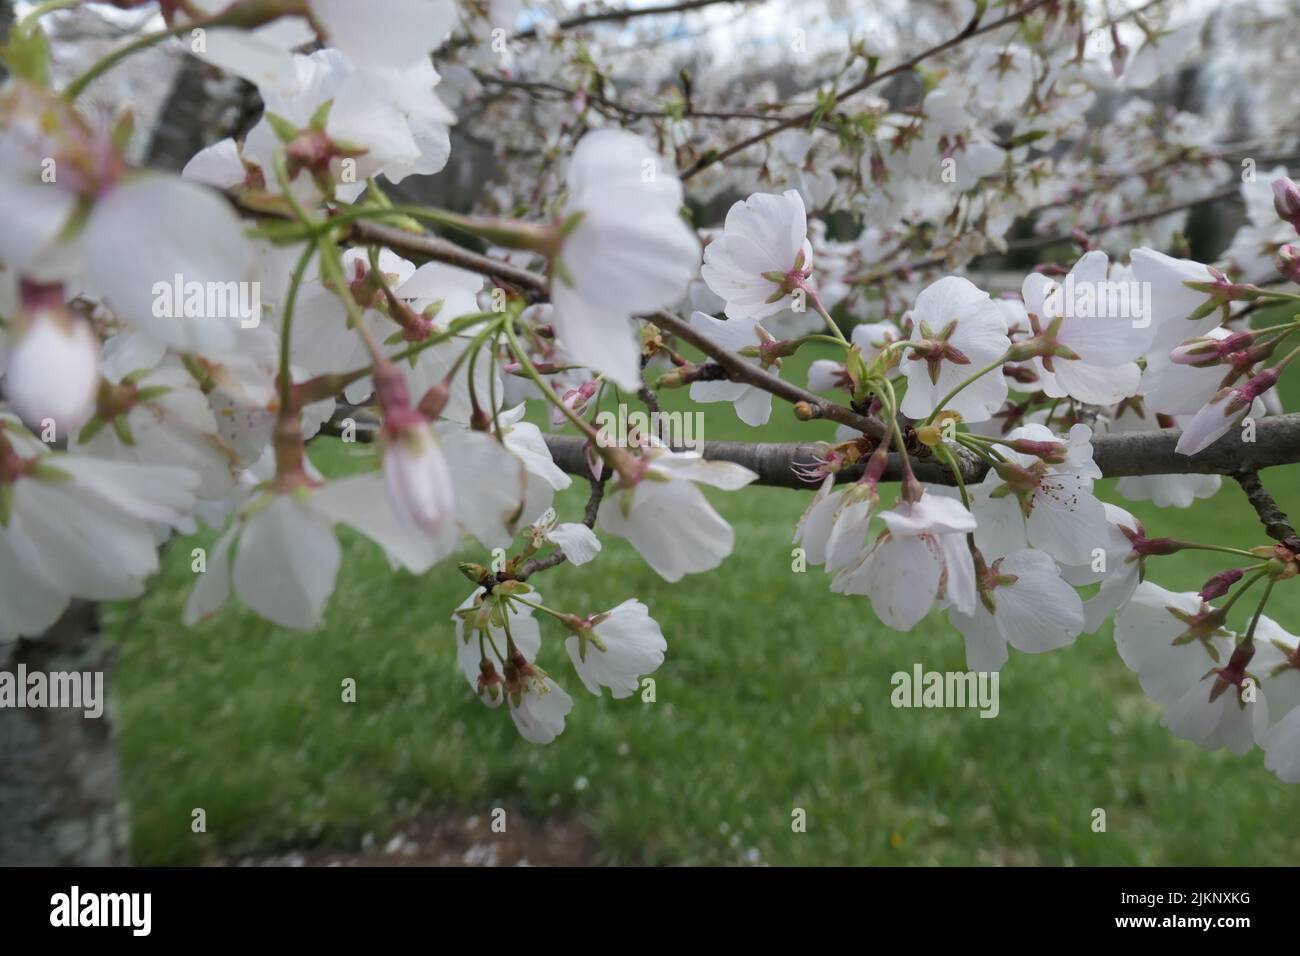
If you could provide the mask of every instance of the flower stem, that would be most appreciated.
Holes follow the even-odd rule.
[[[823,318],[834,340],[847,348],[850,344],[843,333],[825,308],[817,292],[804,280],[800,280],[798,286],[812,303],[814,307]]]
[[[1263,561],[1259,556],[1248,550],[1218,545],[1193,543],[1176,540],[1174,543],[1184,550],[1200,550],[1224,553],[1247,557]]]
[[[1263,594],[1256,608],[1246,633],[1241,642],[1246,645],[1252,645],[1256,628],[1276,582],[1274,578],[1270,577],[1267,583]]]
[[[520,344],[511,323],[505,322],[503,328],[511,350],[528,376],[538,387],[549,402],[557,407],[603,454],[604,451],[594,428],[560,399],[551,386],[537,370]]]
[[[509,595],[507,599],[511,602],[521,604],[538,611],[545,613],[562,622],[567,623],[574,617],[572,615],[560,612],[539,603],[534,603],[514,595]]]
[[[290,400],[292,385],[290,368],[291,364],[291,352],[292,330],[296,301],[306,268],[316,250],[310,243],[305,248],[293,271],[284,304],[281,326],[279,381],[280,411],[282,415],[287,414],[291,404]]]
[[[1262,568],[1253,572],[1243,580],[1238,588],[1221,607],[1221,611],[1226,613],[1246,591],[1267,572]]]
[[[106,55],[77,77],[66,87],[62,94],[63,98],[69,102],[74,102],[93,81],[135,53],[153,46],[166,39],[194,29],[200,29],[221,24],[222,15],[184,23],[175,24],[165,29],[140,36]]]

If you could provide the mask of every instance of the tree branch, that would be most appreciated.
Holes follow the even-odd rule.
[[[350,237],[365,243],[384,245],[412,256],[439,261],[479,274],[498,279],[532,293],[545,294],[548,287],[547,279],[538,273],[474,252],[446,239],[434,235],[414,233],[402,229],[369,222],[358,222],[352,228]]]
[[[1209,474],[1232,475],[1245,484],[1255,469],[1300,462],[1300,412],[1258,420],[1255,443],[1244,443],[1234,431],[1195,456],[1184,456],[1174,451],[1180,434],[1177,428],[1148,432],[1098,434],[1093,439],[1094,460],[1106,477]],[[741,464],[759,475],[758,484],[780,487],[809,489],[817,486],[799,477],[794,467],[814,464],[818,446],[811,444],[704,442],[704,458]],[[548,435],[546,441],[558,466],[572,473],[582,473],[586,467],[583,452],[584,439],[573,436]],[[913,467],[921,481],[950,485],[956,482],[948,469],[934,461],[914,461]],[[980,482],[988,469],[984,463],[968,456],[959,462],[965,483]],[[1273,537],[1286,519],[1272,502],[1271,519],[1264,519]],[[860,467],[840,472],[837,481],[852,481],[861,475]],[[892,456],[885,480],[896,480],[899,476],[897,456]]]
[[[498,573],[497,577],[499,582],[507,580],[525,581],[535,573],[557,566],[567,561],[567,556],[557,547],[555,551],[543,558],[533,559],[525,562],[513,573]],[[581,472],[588,474],[591,491],[584,510],[583,523],[589,528],[594,528],[600,504],[603,499],[605,488],[604,480],[597,480],[590,478],[590,470],[584,461]],[[582,457],[580,447],[578,457]]]
[[[723,3],[751,3],[755,0],[676,0],[665,4],[635,8],[622,8],[575,15],[557,23],[558,31],[564,31],[597,23],[626,21],[630,19],[648,16],[690,12],[698,9]],[[529,27],[510,36],[511,42],[538,38],[537,27]],[[471,45],[475,39],[471,37],[458,37],[444,45],[444,49],[456,49]]]
[[[806,404],[811,408],[813,418],[821,418],[848,426],[879,440],[886,435],[886,429],[881,421],[860,414],[803,389],[721,348],[685,321],[670,313],[661,311],[644,317],[664,331],[668,332],[707,355],[728,372],[730,379],[755,386],[793,404]]]
[[[885,71],[868,76],[836,95],[836,103],[840,102],[894,76],[908,72],[927,59],[944,52],[970,39],[1022,19],[1030,13],[1054,0],[1033,0],[1024,7],[988,24],[979,25],[978,19],[974,19],[957,35]],[[771,137],[783,130],[809,124],[816,116],[816,110],[809,110],[788,118],[722,150],[707,153],[681,175],[682,181],[688,180],[703,170]]]
[[[848,426],[874,438],[885,436],[885,426],[880,422],[800,388],[725,350],[697,331],[687,322],[670,313],[661,311],[643,317],[663,330],[672,334],[703,352],[724,368],[732,379],[756,386],[792,404],[807,403],[814,418],[821,418]],[[544,276],[470,251],[439,237],[417,234],[386,226],[362,222],[353,229],[353,236],[365,242],[380,243],[406,255],[441,261],[486,275],[497,277],[530,292],[542,295],[547,294],[548,284]]]

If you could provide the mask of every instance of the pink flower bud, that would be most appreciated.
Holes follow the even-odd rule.
[[[1055,441],[1037,441],[1025,439],[1018,439],[1009,443],[1009,447],[1018,453],[1027,454],[1038,458],[1050,464],[1056,464],[1065,463],[1067,456],[1067,448],[1065,444]]]
[[[1277,382],[1280,376],[1279,370],[1275,367],[1267,369],[1250,379],[1243,385],[1232,390],[1232,396],[1228,403],[1228,409],[1231,414],[1250,408],[1255,398],[1272,388]]]
[[[1279,218],[1290,223],[1300,231],[1300,187],[1288,177],[1282,176],[1271,183],[1274,195],[1274,206]]]
[[[1225,595],[1234,584],[1241,579],[1244,573],[1243,569],[1236,568],[1223,571],[1211,577],[1205,584],[1199,593],[1203,601],[1209,601]]]
[[[1198,338],[1177,347],[1168,355],[1172,364],[1207,366],[1221,363],[1225,357],[1248,347],[1255,339],[1254,333],[1248,330],[1240,330],[1220,339],[1205,336]]]

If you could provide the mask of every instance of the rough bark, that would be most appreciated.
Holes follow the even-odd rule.
[[[39,639],[0,645],[0,669],[15,673],[19,664],[25,664],[28,672],[104,672],[104,692],[110,695],[101,717],[88,719],[82,710],[48,708],[0,710],[0,866],[67,865],[95,866],[120,865],[127,863],[129,826],[127,810],[121,791],[116,748],[116,714],[110,691],[113,654],[102,638],[96,605],[77,601],[51,630]]]
[[[1260,419],[1256,427],[1256,441],[1245,444],[1235,430],[1195,456],[1185,456],[1174,451],[1180,432],[1176,429],[1137,433],[1100,434],[1093,438],[1094,460],[1106,477],[1205,474],[1235,475],[1250,470],[1300,462],[1300,413]],[[702,450],[705,459],[730,461],[744,466],[758,474],[757,484],[792,488],[815,489],[821,482],[809,482],[800,477],[795,467],[812,465],[819,448],[812,444],[705,442]],[[575,436],[546,435],[547,445],[559,468],[574,474],[588,473],[583,449],[586,440]],[[912,465],[918,479],[938,484],[955,484],[951,471],[935,460],[913,459]],[[968,484],[981,480],[988,467],[976,459],[962,459],[963,480]],[[892,456],[884,480],[897,480],[900,473],[896,456]],[[838,481],[856,480],[861,474],[860,467],[839,472]]]
[[[145,158],[146,165],[153,168],[179,170],[199,151],[225,137],[245,133],[260,110],[260,98],[255,87],[243,81],[225,81],[215,93],[211,85],[216,72],[201,60],[187,56],[177,72],[175,82],[154,126]]]

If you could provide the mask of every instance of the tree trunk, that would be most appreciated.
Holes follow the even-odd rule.
[[[81,709],[0,709],[0,865],[78,865],[89,866],[124,865],[128,858],[129,818],[120,785],[116,741],[116,712],[111,694],[113,653],[102,637],[97,605],[77,601],[43,637],[0,646],[0,668],[14,674],[22,663],[28,672],[103,672],[106,699],[102,716],[88,719]]]
[[[11,0],[0,0],[0,45],[7,40],[9,32],[14,22],[14,12]],[[2,62],[0,65],[0,83],[8,76],[8,71]]]
[[[256,87],[241,80],[227,80],[214,85],[217,72],[201,60],[186,56],[178,71],[170,93],[154,125],[144,160],[145,164],[153,168],[179,171],[200,150],[228,136],[244,136],[260,113],[261,103]]]

